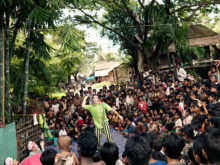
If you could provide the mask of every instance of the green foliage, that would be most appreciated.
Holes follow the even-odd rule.
[[[58,42],[62,45],[63,50],[74,50],[80,46],[80,39],[82,42],[83,36],[84,34],[79,30],[72,25],[70,24],[65,24],[59,28],[58,31],[58,40],[57,38]]]

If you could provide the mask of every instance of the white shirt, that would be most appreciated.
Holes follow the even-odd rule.
[[[53,112],[54,110],[55,117],[56,115],[59,110],[59,104],[57,103],[58,104],[53,104],[52,107]]]
[[[178,69],[180,70],[177,69],[177,72],[178,80],[182,82],[183,80],[184,82],[184,80],[187,76],[187,75],[186,71],[182,68]]]
[[[179,105],[180,106],[183,111],[184,109],[184,101],[181,102],[180,100]]]
[[[193,118],[190,114],[189,116],[184,119],[183,122],[184,125],[191,124],[191,122]]]
[[[126,102],[128,106],[131,105],[133,106],[134,104],[134,98],[131,96],[127,96],[126,98]]]
[[[71,106],[71,112],[74,113],[75,113],[75,105],[73,103]]]
[[[62,128],[59,132],[59,136],[63,136],[68,134],[67,133],[65,129],[63,130]]]
[[[147,71],[143,73],[143,77],[145,78],[149,76],[149,72],[151,71]]]
[[[172,85],[171,87],[167,87],[166,91],[166,95],[169,96],[170,94],[170,88],[173,88],[175,91],[175,89]]]
[[[178,127],[182,127],[182,121],[183,120],[179,119],[177,121],[176,119],[175,126]],[[180,129],[181,128],[176,128],[176,133],[178,133]]]
[[[119,98],[118,97],[114,100],[116,100],[116,105],[118,108],[119,110],[120,107],[119,102]]]

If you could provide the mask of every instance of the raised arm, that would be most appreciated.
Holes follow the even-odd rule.
[[[120,115],[118,113],[113,107],[111,110],[111,112],[117,115],[121,121],[123,121],[123,117]]]
[[[85,108],[87,98],[89,97],[87,96],[86,95],[82,103],[82,108]]]

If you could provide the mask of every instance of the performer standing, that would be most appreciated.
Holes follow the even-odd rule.
[[[119,119],[123,120],[123,117],[116,112],[118,111],[116,111],[105,103],[99,101],[98,95],[94,95],[93,98],[93,104],[89,105],[86,105],[86,101],[88,97],[88,96],[84,98],[83,102],[82,103],[82,107],[87,110],[89,110],[93,118],[93,119],[95,126],[95,134],[98,139],[98,147],[100,150],[101,146],[101,140],[102,132],[104,132],[106,136],[108,141],[112,143],[113,142],[112,139],[110,132],[110,130],[107,116],[106,115],[106,109],[108,113],[110,111],[118,115]]]

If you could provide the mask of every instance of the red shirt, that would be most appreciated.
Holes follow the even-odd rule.
[[[147,106],[148,106],[146,101],[143,101],[138,103],[138,107],[140,110],[141,115],[142,113],[146,113],[147,111]]]
[[[37,153],[39,154],[35,154],[28,157],[22,161],[19,165],[42,165],[41,160],[40,162],[41,153]]]

